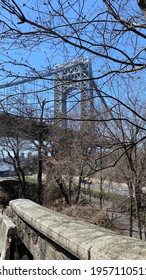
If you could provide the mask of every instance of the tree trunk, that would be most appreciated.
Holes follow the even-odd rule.
[[[133,233],[133,188],[131,180],[129,183],[128,181],[128,186],[130,197],[130,221],[129,232],[129,236],[132,237]]]
[[[20,188],[20,196],[21,198],[25,198],[26,196],[26,187],[25,176],[24,172],[21,171],[16,168],[15,167],[15,171],[19,182]]]
[[[81,170],[79,177],[78,185],[77,189],[77,193],[75,201],[76,204],[79,200],[81,189],[82,178],[83,174],[83,170]]]
[[[55,175],[55,179],[58,185],[63,196],[64,196],[65,200],[66,201],[69,206],[70,204],[70,202],[69,193],[66,188],[63,180],[61,177],[56,177]]]
[[[69,198],[70,204],[71,206],[72,196],[72,177],[70,177],[69,180]]]
[[[42,180],[42,168],[43,162],[42,161],[42,157],[40,154],[38,164],[38,173],[37,177],[38,185],[38,203],[41,204],[42,204],[42,191],[43,187]]]
[[[139,238],[142,239],[142,226],[140,216],[141,200],[140,196],[140,192],[139,185],[135,185],[135,201],[136,211],[136,215],[138,230]]]
[[[138,4],[144,15],[146,18],[146,0],[137,0]]]

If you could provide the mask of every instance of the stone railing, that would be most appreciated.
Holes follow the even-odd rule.
[[[3,260],[3,259],[7,260],[11,259],[11,247],[13,240],[15,237],[17,233],[17,231],[16,227],[12,221],[4,214],[0,213],[0,259]]]
[[[33,259],[45,259],[56,260],[67,259],[98,260],[107,259],[111,260],[118,259],[146,259],[146,243],[138,239],[119,235],[115,232],[100,227],[81,220],[70,217],[41,206],[27,199],[18,199],[16,200],[10,201],[10,206],[7,208],[6,213],[17,228],[17,234],[33,256]]]

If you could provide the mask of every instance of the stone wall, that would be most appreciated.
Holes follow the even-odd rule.
[[[7,213],[17,227],[17,233],[33,256],[33,259],[52,259],[56,260],[67,259],[97,260],[108,259],[112,260],[117,259],[145,259],[146,253],[146,244],[139,239],[127,237],[116,233],[107,229],[91,224],[88,222],[70,217],[41,206],[29,200],[23,199],[18,199],[10,202],[10,206],[7,210]]]
[[[0,259],[3,260],[7,260],[11,259],[11,246],[13,238],[15,238],[16,234],[16,227],[12,221],[4,214],[0,213]]]

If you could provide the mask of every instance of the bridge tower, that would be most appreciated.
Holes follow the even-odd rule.
[[[57,70],[54,77],[55,82],[54,83],[54,97],[55,101],[54,106],[54,115],[58,122],[59,117],[60,119],[60,124],[67,128],[67,107],[68,97],[71,91],[77,90],[80,96],[80,119],[83,120],[89,119],[93,114],[93,90],[92,73],[92,69],[91,60],[87,57],[86,57],[67,63],[59,64],[55,65],[55,70]],[[90,122],[82,121],[80,128],[88,132],[90,127],[92,126]]]

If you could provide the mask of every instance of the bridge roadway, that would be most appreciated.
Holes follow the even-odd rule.
[[[22,116],[12,115],[14,114],[5,113],[1,112],[0,115],[0,137],[21,137],[24,139],[30,139],[35,137],[36,141],[39,138],[40,134],[42,135],[44,139],[50,135],[54,126],[44,121],[41,125],[38,120],[34,118],[26,118]],[[61,128],[58,126],[57,125],[57,130],[61,130],[64,128]]]
[[[60,139],[63,139],[63,141],[75,138],[80,137],[80,132],[74,130],[69,128],[66,128],[56,123],[50,123],[44,120],[41,124],[38,119],[32,118],[26,118],[22,116],[19,116],[7,113],[0,112],[0,137],[10,137],[19,138],[25,140],[38,140],[43,139],[45,142],[46,138],[48,141],[50,136],[52,142],[52,136],[55,141],[60,141]]]
[[[94,131],[93,133],[92,126],[90,131],[79,131],[64,127],[59,125],[59,121],[57,125],[57,123],[50,123],[44,120],[41,124],[38,119],[32,118],[33,119],[24,117],[2,112],[0,112],[0,137],[12,137],[21,138],[25,140],[29,140],[33,139],[37,140],[42,139],[45,141],[47,139],[48,141],[50,136],[52,142],[52,138],[58,141],[71,141],[75,138],[79,138],[79,139],[83,138],[82,140],[82,144],[83,148],[92,147],[110,147],[112,143],[105,138],[101,138],[103,137],[98,138],[96,134],[94,137]]]
[[[13,82],[12,81],[10,82],[7,81],[5,84],[1,84],[0,87],[0,89],[2,89],[17,86],[22,84],[29,83],[36,80],[49,79],[50,76],[57,74],[63,71],[70,70],[71,67],[78,66],[89,61],[89,59],[88,57],[84,57],[82,58],[61,64],[56,64],[54,68],[51,68],[47,70],[43,71],[37,71],[37,73],[35,69],[34,73],[35,71],[35,75],[33,75],[27,78],[18,78],[17,81]]]

